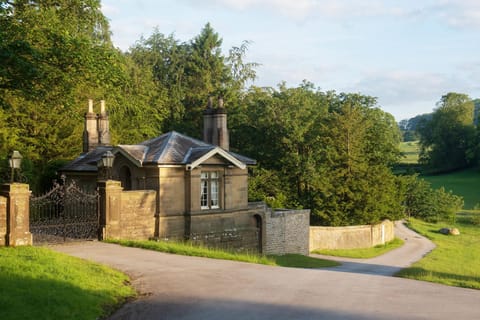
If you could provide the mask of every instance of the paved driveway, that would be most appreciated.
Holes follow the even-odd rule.
[[[373,272],[372,265],[378,266],[380,262],[372,263],[356,262],[356,267],[350,270],[344,268],[320,269],[315,270],[275,267],[228,261],[174,255],[96,242],[53,247],[59,251],[110,265],[131,275],[135,287],[146,295],[134,302],[127,304],[113,315],[111,319],[269,319],[275,320],[290,319],[472,319],[480,319],[480,290],[464,289],[392,277]],[[386,265],[386,269],[392,272],[399,267]]]

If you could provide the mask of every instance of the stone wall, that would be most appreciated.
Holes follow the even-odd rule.
[[[156,196],[156,192],[152,190],[143,190],[139,191],[123,191],[121,195],[121,207],[120,220],[121,238],[124,239],[140,240],[152,238],[154,236],[155,226]]]
[[[180,215],[156,215],[156,192],[152,190],[123,191],[119,181],[110,180],[100,183],[101,205],[101,219],[104,239],[122,239],[143,240],[156,237],[162,240],[189,240],[197,244],[237,251],[260,252],[267,254],[275,254],[282,255],[288,253],[308,254],[309,220],[310,210],[282,210],[272,211],[263,203],[250,203],[247,209],[227,210],[208,210],[191,212]]]
[[[226,211],[215,213],[211,213],[197,214],[189,216],[189,231],[186,235],[187,239],[195,243],[211,247],[215,247],[229,250],[245,252],[257,252],[260,250],[259,245],[259,233],[260,229],[256,227],[256,221],[249,210],[238,210],[234,211]]]
[[[321,249],[345,249],[366,248],[371,247],[388,242],[394,239],[394,224],[390,221],[386,220],[380,224],[374,225],[349,226],[343,227],[310,227],[310,251]]]
[[[280,255],[292,253],[307,255],[309,254],[309,234],[310,210],[273,210],[265,206],[264,224],[265,230],[265,240],[263,246],[263,252],[266,254],[275,254]]]
[[[105,182],[100,183],[101,207],[101,222],[103,229],[102,239],[118,239],[145,240],[154,237],[155,231],[156,197],[156,192],[152,190],[124,191],[123,190],[119,181],[114,181],[110,180]]]

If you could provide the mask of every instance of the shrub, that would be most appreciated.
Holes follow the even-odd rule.
[[[464,202],[463,198],[454,194],[450,191],[447,192],[443,187],[439,189],[432,189],[429,183],[423,179],[419,179],[417,175],[404,177],[404,183],[406,183],[406,191],[404,204],[406,213],[408,217],[413,217],[421,219],[428,222],[449,221],[454,222],[455,216],[458,211],[462,209]]]

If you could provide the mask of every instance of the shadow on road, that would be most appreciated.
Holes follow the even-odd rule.
[[[239,300],[217,299],[200,299],[196,296],[188,297],[183,296],[181,297],[163,297],[160,299],[151,299],[139,300],[125,306],[108,318],[109,320],[142,319],[150,320],[157,319],[167,320],[172,319],[178,320],[185,319],[234,320],[238,319],[261,320],[269,319],[280,320],[294,319],[298,320],[323,319],[345,319],[368,320],[385,319],[385,315],[377,317],[371,315],[373,314],[363,315],[356,312],[352,312],[329,309],[322,309],[309,307],[304,305],[300,302],[296,305],[292,304],[290,305]]]
[[[360,262],[348,262],[342,261],[340,266],[328,268],[324,268],[321,270],[326,270],[340,272],[353,273],[373,275],[386,276],[392,276],[404,268],[399,267],[383,265],[376,264],[372,264]]]

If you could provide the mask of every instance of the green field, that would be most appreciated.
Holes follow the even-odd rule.
[[[480,206],[480,169],[469,169],[462,171],[445,174],[433,175],[422,175],[421,177],[431,183],[432,188],[437,189],[443,186],[447,191],[451,191],[455,194],[463,197],[465,202],[464,209],[474,209],[477,204]],[[418,163],[418,158],[419,148],[418,141],[413,141],[409,142],[402,142],[400,146],[400,150],[406,156],[400,160],[400,164],[414,164]]]
[[[408,142],[401,142],[400,146],[400,150],[404,156],[400,159],[399,163],[402,164],[416,164],[418,163],[419,155],[419,146],[418,141],[410,141]]]
[[[480,289],[480,212],[469,211],[459,214],[455,225],[448,225],[444,223],[440,223],[432,224],[411,218],[409,226],[413,229],[431,239],[437,246],[434,250],[421,260],[415,263],[410,267],[399,272],[397,276],[449,285],[476,289]],[[441,227],[458,227],[461,233],[459,236],[444,235],[437,232]]]
[[[432,188],[437,188],[444,187],[446,191],[451,191],[455,194],[463,197],[465,202],[464,207],[466,209],[473,209],[478,203],[480,206],[480,169],[470,169],[462,171],[447,174],[435,175],[426,175],[421,177],[431,183]]]
[[[119,272],[98,264],[61,254],[45,248],[33,247],[2,247],[0,251],[0,319],[18,320],[22,319],[83,319],[87,320],[103,318],[108,315],[127,299],[134,296],[135,292],[129,284],[127,276]]]

